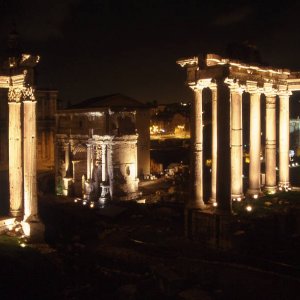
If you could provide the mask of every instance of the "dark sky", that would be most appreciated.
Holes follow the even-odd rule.
[[[38,82],[40,86],[59,89],[60,98],[66,101],[76,102],[90,97],[119,92],[145,102],[156,100],[161,103],[190,100],[191,94],[184,85],[185,73],[175,62],[178,58],[207,52],[224,54],[228,43],[249,41],[257,46],[264,61],[274,66],[291,68],[295,70],[300,69],[300,4],[295,1],[232,1],[168,0],[32,0],[24,1],[8,0],[0,0],[0,45],[6,45],[7,36],[15,21],[24,49],[32,50],[41,55],[41,60],[38,70]]]

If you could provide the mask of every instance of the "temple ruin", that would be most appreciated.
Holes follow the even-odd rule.
[[[289,175],[289,138],[290,134],[289,101],[292,92],[300,90],[300,74],[286,69],[280,69],[246,64],[242,62],[224,58],[214,54],[207,54],[205,59],[194,57],[177,60],[179,65],[187,70],[187,84],[194,92],[191,120],[191,134],[192,138],[191,147],[192,152],[191,167],[191,195],[187,208],[204,210],[209,202],[223,211],[231,212],[231,200],[241,200],[246,194],[256,199],[262,192],[269,193],[274,193],[278,190],[291,190]],[[205,88],[211,89],[212,117],[212,166],[211,195],[209,201],[203,201],[203,148],[206,144],[203,144],[202,101],[202,93]],[[250,93],[250,148],[249,185],[246,190],[243,186],[243,140],[242,111],[243,97],[246,93]],[[261,116],[260,103],[263,94],[266,102],[265,117],[266,121],[265,136],[265,183],[262,187],[261,178]],[[276,144],[276,101],[279,101],[279,140]],[[276,163],[277,143],[279,152],[278,181],[276,174],[277,168]]]
[[[9,160],[9,183],[10,205],[10,215],[14,219],[22,220],[23,232],[28,236],[32,236],[33,232],[38,234],[41,230],[38,214],[36,176],[36,101],[34,93],[34,68],[39,61],[39,56],[35,56],[27,54],[23,54],[18,57],[11,57],[9,60],[9,68],[2,73],[0,77],[0,88],[5,88],[8,92],[9,131],[8,136]]]

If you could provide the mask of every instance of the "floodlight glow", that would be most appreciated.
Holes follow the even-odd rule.
[[[247,212],[251,212],[252,210],[252,206],[248,205],[246,207]]]

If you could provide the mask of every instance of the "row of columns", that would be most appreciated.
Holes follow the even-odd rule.
[[[243,132],[242,121],[242,95],[244,91],[250,93],[250,147],[249,184],[248,194],[257,197],[261,191],[261,163],[260,159],[261,147],[261,128],[260,97],[263,92],[266,97],[266,133],[265,154],[266,176],[265,188],[267,192],[275,192],[277,188],[276,179],[276,95],[279,95],[280,107],[279,134],[279,189],[288,189],[290,185],[289,180],[289,97],[291,93],[287,90],[285,86],[280,87],[279,91],[273,89],[271,84],[266,83],[263,88],[259,88],[256,82],[247,81],[247,85],[243,86],[229,79],[226,83],[228,86],[230,94],[230,152],[231,174],[231,198],[239,198],[243,197],[243,143],[242,136]],[[218,87],[216,83],[212,83],[210,79],[207,79],[198,81],[197,85],[191,86],[194,91],[194,102],[191,122],[192,148],[192,165],[191,165],[193,201],[189,205],[195,208],[204,208],[203,193],[203,137],[202,106],[202,92],[204,88],[209,87],[212,93],[212,164],[211,171],[212,175],[210,203],[216,205],[217,197],[217,193],[218,159],[217,155],[218,151],[218,126],[222,126],[225,124],[218,124]]]
[[[34,95],[34,90],[30,87],[19,88],[11,87],[10,86],[8,94],[9,118],[9,175],[10,197],[10,214],[15,217],[18,217],[22,215],[24,209],[24,222],[34,222],[38,221],[37,193],[36,178],[36,101]],[[23,103],[23,123],[21,119],[21,103]],[[23,140],[22,137],[22,122],[23,124]],[[23,206],[23,194],[24,196],[24,208]]]

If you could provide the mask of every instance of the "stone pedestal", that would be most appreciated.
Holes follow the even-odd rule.
[[[63,178],[63,195],[65,196],[69,196],[71,195],[72,187],[73,179],[71,178]]]

